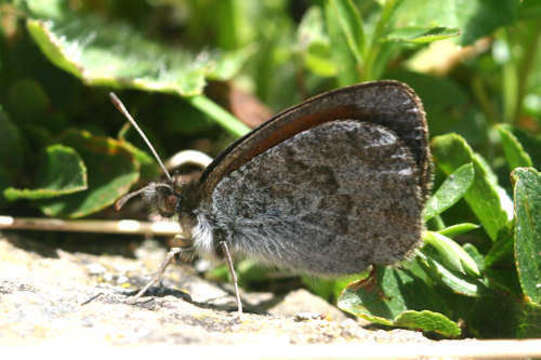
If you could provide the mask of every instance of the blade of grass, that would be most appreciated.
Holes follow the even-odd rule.
[[[232,134],[241,137],[250,131],[250,129],[234,116],[215,103],[204,95],[193,96],[185,98],[189,103],[213,119]]]
[[[402,0],[387,0],[384,6],[381,14],[371,38],[369,47],[367,48],[364,65],[364,80],[376,80],[374,70],[377,65],[376,62],[383,47],[387,47],[392,45],[381,43],[386,33],[389,29],[389,24],[394,12]]]
[[[365,54],[365,38],[362,19],[357,9],[351,0],[330,0],[331,3],[335,11],[345,37],[350,48],[356,60],[359,67],[362,67]]]

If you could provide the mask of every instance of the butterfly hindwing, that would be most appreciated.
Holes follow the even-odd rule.
[[[409,149],[393,131],[382,126],[353,119],[346,119],[327,122],[300,133],[261,153],[223,178],[214,189],[210,206],[202,209],[213,227],[234,251],[274,264],[313,274],[332,275],[360,272],[370,264],[387,264],[396,262],[417,245],[420,238],[421,226],[420,221],[422,208],[421,189],[418,185],[419,170]]]

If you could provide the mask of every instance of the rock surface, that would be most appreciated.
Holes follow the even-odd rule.
[[[54,342],[83,341],[94,344],[196,344],[200,345],[219,344],[267,344],[378,343],[433,343],[419,333],[403,330],[384,331],[366,329],[361,322],[346,317],[342,312],[306,290],[294,290],[281,299],[270,293],[242,293],[243,301],[248,312],[239,317],[235,310],[234,298],[226,287],[201,279],[190,266],[171,265],[166,272],[162,287],[151,288],[152,297],[144,297],[135,305],[125,304],[126,299],[145,283],[157,268],[165,253],[165,249],[155,246],[142,246],[135,251],[136,258],[108,255],[95,255],[51,249],[40,244],[35,232],[32,238],[9,233],[0,238],[0,344],[19,345]]]

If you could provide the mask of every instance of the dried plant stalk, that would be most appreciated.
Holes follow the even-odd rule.
[[[20,218],[8,216],[0,216],[0,229],[8,230],[27,230],[50,231],[81,232],[106,233],[119,234],[150,234],[164,236],[173,236],[181,232],[181,226],[176,222],[170,221],[148,222],[132,220],[120,220],[116,221],[108,220],[70,220],[37,218]]]

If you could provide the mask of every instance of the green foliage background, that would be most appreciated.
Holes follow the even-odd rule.
[[[164,158],[182,149],[197,148],[215,155],[226,143],[250,130],[210,90],[222,81],[253,96],[275,112],[323,91],[362,81],[388,79],[404,81],[419,93],[427,113],[436,171],[434,194],[427,204],[425,245],[413,258],[393,267],[379,267],[353,278],[333,280],[304,279],[306,286],[349,312],[386,326],[402,326],[454,337],[463,334],[484,337],[541,337],[541,182],[538,170],[541,159],[541,2],[533,0],[322,0],[306,1],[182,0],[112,1],[102,0],[0,1],[0,205],[3,213],[29,216],[39,214],[58,217],[108,216],[107,208],[134,185],[159,177],[158,169],[139,138],[122,126],[124,122],[109,103],[107,93],[113,89],[122,97]],[[242,281],[248,285],[265,278],[266,271],[247,261],[238,265]],[[223,279],[223,269],[217,269],[211,275]]]

